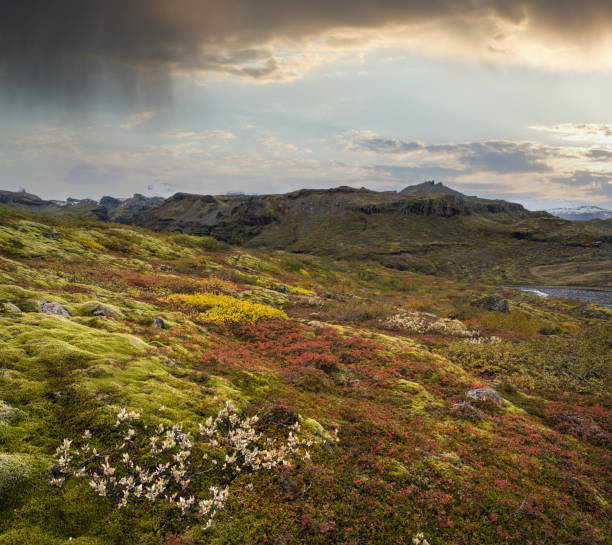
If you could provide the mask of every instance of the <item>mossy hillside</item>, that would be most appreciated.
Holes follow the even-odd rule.
[[[313,462],[250,480],[244,476],[232,484],[231,501],[211,532],[189,531],[194,543],[263,543],[281,539],[296,543],[411,543],[415,532],[424,530],[430,543],[536,543],[540,541],[606,543],[612,493],[606,471],[611,462],[605,441],[611,425],[606,350],[610,322],[573,302],[555,302],[506,291],[514,318],[472,308],[470,300],[499,289],[485,284],[466,286],[443,277],[393,270],[372,262],[359,267],[340,259],[255,250],[208,249],[182,237],[157,235],[100,224],[30,218],[50,232],[54,225],[60,234],[97,232],[89,237],[105,247],[79,244],[83,249],[64,264],[55,257],[2,256],[2,302],[56,300],[74,314],[69,318],[44,315],[33,305],[27,313],[0,315],[0,400],[20,415],[0,425],[0,453],[31,460],[35,469],[21,487],[28,493],[11,495],[11,508],[0,513],[0,543],[87,543],[91,544],[172,543],[170,514],[155,510],[117,511],[109,502],[73,481],[58,493],[48,485],[51,456],[64,437],[78,438],[86,428],[103,438],[112,431],[116,412],[122,407],[142,411],[148,424],[181,422],[191,430],[229,398],[246,414],[259,413],[270,430],[300,413],[303,429],[325,438],[338,425],[340,442],[312,451]],[[301,293],[263,293],[280,297],[289,319],[227,324],[195,321],[188,309],[175,308],[164,300],[171,294],[199,293],[205,288],[254,303],[253,292],[280,284],[315,291],[316,307]],[[380,319],[406,308],[464,321],[482,334],[482,344],[385,330]],[[471,388],[488,385],[499,389],[506,406],[479,405],[480,420],[471,421],[453,409]],[[139,253],[140,237],[155,239],[181,255],[180,264],[153,241],[148,251]],[[532,322],[559,325],[558,333],[542,335]],[[10,230],[18,230],[15,217],[3,223]],[[92,317],[100,305],[114,312]],[[161,316],[166,328],[154,327],[152,319]],[[504,339],[496,352],[492,334]]]

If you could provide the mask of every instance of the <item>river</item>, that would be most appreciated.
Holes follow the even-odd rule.
[[[567,298],[576,299],[588,302],[596,303],[600,305],[612,308],[612,289],[606,288],[585,288],[571,287],[549,286],[506,286],[507,288],[516,289],[527,292],[533,293],[539,296],[555,298]]]

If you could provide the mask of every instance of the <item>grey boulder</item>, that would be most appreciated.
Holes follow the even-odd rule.
[[[69,311],[63,306],[57,302],[51,302],[44,300],[41,303],[40,309],[43,313],[51,315],[55,315],[65,317],[70,317],[71,315]]]
[[[470,399],[478,401],[490,401],[496,404],[501,407],[504,406],[504,401],[498,392],[491,388],[486,387],[469,390],[465,395]]]

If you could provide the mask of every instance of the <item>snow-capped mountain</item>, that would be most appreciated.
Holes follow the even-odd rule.
[[[564,219],[575,221],[586,221],[594,219],[600,219],[604,220],[608,219],[612,219],[612,211],[593,205],[583,205],[583,206],[563,208],[557,208],[546,210],[551,214]]]

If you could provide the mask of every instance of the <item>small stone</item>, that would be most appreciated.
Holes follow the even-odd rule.
[[[287,286],[283,285],[280,285],[276,286],[276,291],[285,294],[289,293],[289,290]]]
[[[470,390],[466,393],[466,396],[471,399],[478,401],[491,401],[501,407],[504,406],[504,401],[498,392],[493,389],[488,387],[478,388]]]
[[[71,315],[69,311],[63,306],[57,302],[50,302],[43,300],[41,303],[41,312],[51,315],[55,315],[65,317],[70,317]]]
[[[156,318],[155,318],[153,323],[154,327],[155,327],[159,329],[165,329],[167,328],[167,324],[163,318],[159,317],[158,317]]]

